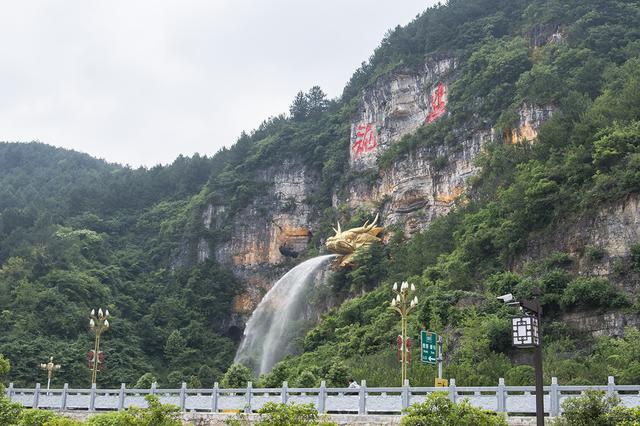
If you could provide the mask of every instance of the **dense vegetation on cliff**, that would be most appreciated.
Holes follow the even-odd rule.
[[[351,213],[331,201],[351,180],[376,179],[376,174],[348,172],[349,125],[361,90],[395,67],[418,67],[428,57],[453,56],[457,63],[447,116],[392,145],[379,161],[381,169],[419,146],[455,143],[468,132],[494,127],[496,136],[479,160],[481,168],[459,206],[408,241],[390,229],[390,243],[359,254],[357,267],[337,272],[330,280],[332,292],[348,301],[329,313],[301,342],[302,355],[285,360],[261,380],[264,384],[313,383],[324,377],[337,386],[350,374],[374,384],[396,384],[395,340],[397,319],[387,306],[393,281],[410,280],[417,285],[420,302],[410,328],[413,338],[423,326],[443,333],[447,339],[447,374],[462,384],[494,384],[500,376],[515,384],[530,382],[532,373],[527,366],[513,366],[509,341],[509,310],[494,299],[507,291],[526,298],[535,286],[542,288],[547,341],[546,374],[558,376],[564,382],[601,382],[611,373],[624,382],[640,382],[640,333],[630,329],[624,339],[594,339],[573,333],[561,320],[563,313],[578,309],[640,313],[637,298],[640,246],[620,262],[611,280],[577,276],[573,258],[561,252],[528,261],[522,258],[530,241],[544,239],[581,217],[595,214],[599,208],[624,199],[640,190],[640,28],[640,7],[636,1],[612,0],[453,0],[426,11],[407,26],[391,31],[367,63],[354,73],[340,100],[328,101],[317,86],[295,98],[289,116],[275,116],[213,157],[178,158],[171,166],[134,170],[40,144],[0,144],[0,351],[13,362],[10,379],[20,385],[31,384],[43,375],[34,366],[52,354],[64,367],[64,380],[78,386],[89,382],[83,356],[93,343],[85,323],[91,307],[108,306],[114,317],[113,327],[105,336],[108,369],[99,375],[99,384],[146,384],[155,377],[165,386],[185,381],[210,386],[231,364],[236,344],[221,326],[230,317],[232,299],[244,286],[226,267],[211,259],[199,264],[187,255],[201,236],[213,245],[230,236],[222,229],[213,234],[201,224],[202,206],[212,202],[225,204],[223,224],[267,189],[259,181],[256,170],[295,157],[319,176],[319,189],[309,201],[321,225],[314,235],[314,243],[327,236],[335,219],[358,225],[376,212]],[[553,105],[557,113],[540,129],[536,143],[505,144],[501,136],[512,128],[521,103]],[[421,384],[431,384],[433,369],[413,364],[411,378]],[[584,248],[595,268],[605,254],[597,246]]]

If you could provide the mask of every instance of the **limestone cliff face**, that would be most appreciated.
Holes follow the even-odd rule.
[[[407,236],[425,229],[434,218],[448,213],[458,200],[462,202],[467,180],[478,171],[474,162],[486,143],[495,137],[492,129],[477,131],[467,138],[450,143],[421,147],[398,159],[385,169],[377,170],[377,158],[388,148],[423,125],[429,125],[447,114],[448,87],[454,76],[454,59],[428,60],[418,69],[398,69],[382,76],[361,94],[360,103],[352,120],[349,151],[343,154],[349,156],[351,171],[371,170],[376,177],[368,182],[357,180],[342,192],[345,196],[334,195],[334,207],[347,207],[352,213],[362,209],[371,212],[380,212],[382,225],[402,224]],[[228,235],[227,239],[211,247],[205,237],[196,242],[197,260],[201,262],[212,256],[219,262],[230,266],[246,285],[246,290],[235,300],[235,311],[242,316],[250,313],[277,278],[296,262],[295,257],[307,249],[314,228],[313,209],[306,201],[319,185],[319,178],[294,159],[283,159],[283,165],[256,170],[256,179],[268,189],[243,210],[228,218],[224,205],[207,205],[201,213],[205,228]],[[552,113],[551,108],[523,105],[520,111],[520,122],[513,134],[519,138],[534,138],[538,128]]]
[[[619,282],[629,292],[636,290],[634,283],[621,281],[615,277],[628,268],[628,263],[632,247],[640,241],[640,197],[636,195],[609,206],[587,217],[582,218],[557,230],[552,237],[530,241],[524,260],[536,259],[554,251],[560,251],[568,253],[572,257],[575,272],[581,275],[608,278]]]
[[[633,298],[640,294],[639,275],[630,265],[631,250],[640,240],[640,197],[635,195],[613,204],[587,217],[582,218],[555,231],[552,236],[530,242],[526,253],[518,263],[541,258],[554,251],[566,252],[571,256],[573,272],[579,275],[599,277],[607,279],[622,289]],[[640,326],[640,315],[626,312],[611,312],[603,313],[578,311],[564,315],[563,321],[572,328],[598,336],[602,335],[615,336],[623,335],[625,326]]]
[[[483,145],[491,139],[492,131],[476,132],[470,139],[461,141],[457,145],[445,146],[423,147],[394,162],[389,168],[381,171],[376,182],[359,182],[349,188],[349,194],[346,200],[335,199],[336,204],[343,201],[354,211],[358,209],[375,210],[380,207],[382,211],[381,219],[385,225],[400,224],[404,225],[405,231],[408,235],[424,230],[433,219],[449,212],[456,202],[464,193],[467,179],[478,171],[474,161],[481,151]]]
[[[306,200],[316,187],[319,180],[294,160],[285,160],[283,164],[256,171],[256,181],[267,188],[264,193],[255,199],[245,208],[228,219],[224,206],[208,204],[202,214],[203,225],[214,232],[225,232],[229,237],[211,247],[203,237],[197,244],[197,259],[203,261],[212,256],[220,263],[230,266],[239,278],[246,283],[246,291],[234,301],[235,311],[241,314],[250,313],[262,296],[282,272],[289,259],[294,258],[306,250],[312,231],[310,216],[311,208]]]
[[[414,71],[399,69],[379,78],[374,85],[363,92],[358,110],[351,125],[350,146],[350,165],[352,169],[360,170],[376,167],[376,158],[392,144],[398,141],[401,137],[414,131],[424,123],[433,121],[444,114],[447,98],[447,84],[454,66],[453,58],[426,62],[420,70]]]
[[[548,105],[542,106],[531,105],[525,103],[518,109],[518,121],[510,133],[506,135],[507,141],[513,144],[521,142],[532,142],[537,136],[538,128],[547,120],[551,117],[555,109],[553,106]]]

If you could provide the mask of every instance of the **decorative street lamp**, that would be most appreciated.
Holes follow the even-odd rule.
[[[405,281],[401,283],[400,288],[398,288],[398,282],[394,283],[393,288],[395,295],[391,302],[391,308],[400,314],[401,318],[401,334],[398,339],[398,343],[400,347],[401,357],[400,361],[402,366],[401,371],[402,379],[401,386],[403,386],[407,377],[407,368],[410,361],[410,352],[409,354],[410,343],[407,330],[407,319],[410,312],[417,306],[418,302],[417,296],[411,297],[410,293],[415,292],[415,286]]]
[[[62,366],[58,364],[54,364],[53,359],[53,357],[51,356],[48,363],[42,363],[41,362],[40,367],[48,372],[47,392],[49,391],[51,380],[53,375],[55,371],[59,370]]]
[[[513,346],[520,348],[534,348],[534,354],[535,385],[536,401],[536,414],[537,426],[544,426],[544,402],[543,379],[542,354],[541,334],[540,329],[542,310],[538,297],[541,294],[539,288],[533,288],[534,299],[530,300],[526,300],[516,301],[511,293],[497,297],[508,305],[518,305],[525,315],[518,316],[512,318],[512,330]]]
[[[89,364],[92,371],[92,385],[96,383],[97,372],[99,364],[102,364],[102,358],[100,350],[99,352],[100,344],[100,335],[109,328],[109,320],[108,322],[109,312],[106,308],[104,312],[99,308],[96,316],[95,309],[91,309],[89,325],[91,331],[95,333],[95,341],[94,350],[89,353]]]

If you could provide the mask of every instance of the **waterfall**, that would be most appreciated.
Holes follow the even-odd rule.
[[[308,303],[307,296],[317,271],[330,259],[337,255],[325,255],[310,259],[296,266],[278,280],[260,302],[247,323],[244,333],[243,339],[237,352],[234,361],[250,366],[259,374],[267,373],[275,363],[293,351],[292,344],[297,334],[300,319],[303,319],[305,309]]]

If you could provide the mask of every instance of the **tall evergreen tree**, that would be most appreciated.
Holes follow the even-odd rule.
[[[302,121],[308,116],[309,112],[309,101],[306,95],[301,91],[296,95],[290,107],[290,115],[294,121]]]

